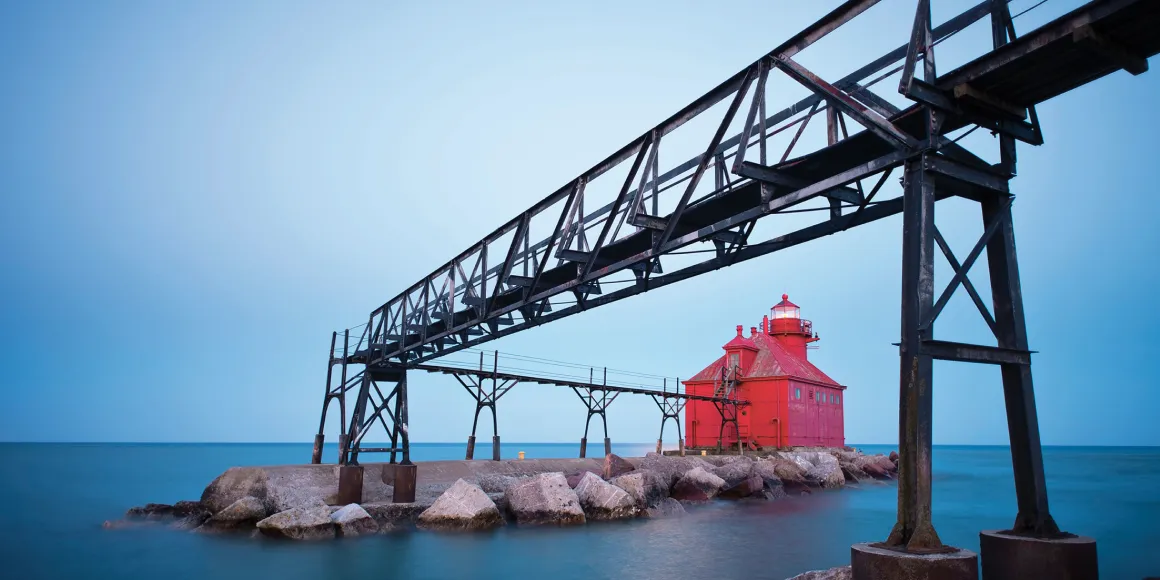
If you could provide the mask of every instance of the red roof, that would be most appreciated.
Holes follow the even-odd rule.
[[[799,308],[798,305],[793,303],[788,300],[788,294],[783,294],[781,302],[774,306],[774,308],[780,307],[784,307]]]
[[[745,345],[758,351],[754,361],[745,372],[745,379],[760,377],[790,377],[840,387],[840,385],[807,360],[797,356],[786,349],[774,338],[759,332],[751,338],[736,337],[724,347],[728,348],[739,341],[744,341]],[[726,355],[721,357],[687,381],[711,381],[720,376],[721,370],[726,363]]]

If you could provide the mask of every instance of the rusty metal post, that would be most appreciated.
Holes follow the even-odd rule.
[[[348,505],[352,503],[362,503],[364,467],[360,465],[341,465],[339,468],[339,480],[337,498],[337,503],[341,505]]]
[[[398,390],[396,404],[398,409],[396,434],[401,439],[402,453],[402,460],[395,468],[395,480],[393,498],[393,503],[413,503],[415,499],[415,491],[417,480],[417,466],[410,461],[409,438],[409,407],[407,387],[407,371],[403,368],[398,383]]]
[[[339,456],[338,459],[338,463],[343,466],[346,462],[346,453],[348,437],[346,433],[339,434],[338,447]]]
[[[580,441],[580,447],[579,458],[586,458],[587,437],[582,437]]]
[[[471,460],[473,459],[476,437],[474,434],[468,437],[467,444],[465,460]]]
[[[313,448],[311,462],[313,464],[320,464],[321,462],[322,452],[324,444],[324,434],[320,433],[315,435]]]
[[[492,461],[501,461],[501,450],[500,435],[493,435],[493,446]]]
[[[611,454],[611,442],[609,437],[604,437],[604,452],[606,456]]]
[[[311,464],[320,464],[325,435],[324,435],[326,419],[329,403],[332,397],[331,389],[334,360],[334,349],[336,345],[337,332],[332,332],[332,338],[328,355],[328,359],[325,388],[324,397],[318,433],[316,434],[312,453]]]
[[[942,544],[931,522],[932,357],[921,353],[923,341],[931,339],[933,323],[924,329],[920,326],[934,307],[934,178],[924,170],[924,159],[913,159],[906,164],[903,221],[903,249],[900,366],[899,463],[898,519],[886,542],[888,546],[902,547],[911,552],[939,550]]]

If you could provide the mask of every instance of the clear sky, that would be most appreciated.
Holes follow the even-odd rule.
[[[719,7],[689,2],[483,2],[1,2],[0,7],[0,338],[0,441],[309,441],[317,427],[330,331],[362,323],[372,308],[749,63],[838,3],[742,1]],[[1154,71],[1135,78],[1121,71],[1038,108],[1048,144],[1021,148],[1014,211],[1043,441],[1048,444],[1160,444],[1157,274],[1156,164],[1160,82]],[[823,337],[810,359],[848,388],[846,434],[851,443],[894,443],[897,436],[900,222],[893,218],[662,289],[492,343],[499,350],[686,378],[715,359],[737,324],[754,325],[786,291]],[[997,368],[936,362],[935,443],[1002,444],[1007,437]],[[863,16],[858,27],[803,52],[802,61],[831,80],[907,39],[914,2],[886,0]],[[499,402],[500,433],[507,441],[575,441],[583,430],[584,408],[570,391],[521,384]],[[472,399],[449,377],[414,375],[410,429],[416,441],[463,441],[470,430]],[[611,436],[618,441],[655,441],[660,415],[650,399],[620,397],[609,411]],[[938,222],[962,258],[980,227],[976,208],[952,201],[939,204]],[[981,338],[982,324],[961,290],[936,327],[944,338]],[[988,34],[977,29],[939,51],[940,60],[963,62]],[[1054,0],[1016,21],[1021,33],[1077,2]],[[936,0],[936,20],[945,19],[970,2]],[[973,279],[987,287],[983,261]],[[1015,13],[1034,2],[1015,0]]]

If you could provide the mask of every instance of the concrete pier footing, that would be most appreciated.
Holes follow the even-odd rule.
[[[580,447],[579,458],[586,458],[587,440],[586,438],[581,438],[580,443]]]
[[[501,450],[500,436],[496,435],[493,438],[493,446],[492,461],[501,461]]]
[[[409,463],[407,464],[399,464],[394,466],[394,486],[392,499],[394,503],[411,503],[415,501],[416,494],[417,472],[417,465]]]
[[[929,554],[913,554],[883,547],[879,544],[862,543],[851,546],[851,568],[853,580],[978,580],[978,557],[973,551],[952,548],[949,552]]]
[[[609,437],[604,437],[604,452],[605,456],[611,454],[611,442]]]
[[[363,494],[363,480],[364,468],[359,465],[339,465],[339,477],[337,499],[338,505],[347,505],[353,503],[361,503]]]
[[[1095,539],[1089,537],[1073,536],[1051,539],[1009,534],[1002,531],[993,530],[980,532],[980,550],[983,580],[1009,580],[1029,578],[1049,578],[1063,580],[1098,580],[1097,552]]]
[[[476,439],[474,435],[468,436],[467,444],[465,460],[472,460],[474,455],[474,451]]]

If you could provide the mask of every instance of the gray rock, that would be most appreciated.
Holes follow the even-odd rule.
[[[459,479],[449,488],[427,509],[419,517],[417,523],[421,528],[440,530],[479,530],[488,529],[503,525],[503,519],[495,504],[480,487]]]
[[[718,496],[724,499],[742,499],[758,495],[762,493],[764,488],[764,483],[762,477],[755,475],[751,475],[734,485],[725,487]]]
[[[751,476],[754,461],[731,461],[710,471],[725,481],[725,488],[730,488],[739,485]]]
[[[486,493],[505,493],[508,488],[526,478],[500,474],[484,474],[477,477],[479,487]]]
[[[725,485],[725,481],[702,467],[696,467],[683,475],[673,487],[671,495],[675,499],[683,501],[706,501],[715,497]]]
[[[844,461],[839,464],[845,479],[849,482],[857,483],[856,482],[870,479],[869,475],[855,464],[851,462],[846,462]]]
[[[609,483],[592,473],[586,473],[576,487],[575,492],[587,519],[596,520],[612,520],[629,518],[635,515],[635,503],[628,493],[619,487]]]
[[[867,474],[876,479],[892,479],[898,467],[884,455],[860,456],[854,463],[859,468]]]
[[[296,507],[277,513],[262,520],[257,523],[258,529],[264,536],[297,540],[309,540],[332,539],[336,536],[335,525],[331,518],[330,509],[325,504],[306,507]]]
[[[836,459],[831,457],[834,463],[822,463],[814,467],[807,473],[807,477],[820,483],[821,487],[825,489],[835,489],[845,485],[845,478],[842,470]]]
[[[818,487],[818,483],[810,480],[806,477],[806,471],[802,470],[798,464],[779,455],[770,457],[762,462],[770,467],[773,472],[782,482],[786,492],[791,493],[809,492],[810,487]]]
[[[669,488],[673,485],[686,473],[696,467],[700,467],[707,471],[714,469],[714,465],[698,457],[686,457],[658,455],[650,452],[640,462],[639,469],[653,471],[667,479]]]
[[[751,468],[751,475],[757,476],[762,479],[762,486],[765,491],[777,491],[784,497],[784,485],[781,479],[778,475],[774,463],[766,460],[759,460],[754,462]]]
[[[651,518],[677,517],[686,514],[684,506],[678,501],[672,498],[666,497],[654,507],[649,507],[646,511],[646,515]]]
[[[573,473],[566,476],[567,484],[574,490],[586,473],[592,473],[598,476],[603,477],[601,474],[591,470],[585,470]]]
[[[643,510],[656,506],[669,497],[670,489],[670,483],[667,477],[650,470],[641,469],[612,479],[610,483],[626,491],[638,509]]]
[[[249,497],[265,502],[267,495],[267,479],[266,472],[262,468],[246,467],[234,467],[221,474],[208,485],[203,492],[200,503],[212,513],[216,514],[242,498]]]
[[[354,537],[366,535],[373,535],[379,531],[379,526],[368,512],[358,504],[350,504],[331,512],[330,517],[335,526],[338,537]]]
[[[810,571],[785,580],[852,580],[852,570],[850,566],[843,566],[824,570]]]
[[[374,502],[360,504],[373,518],[380,529],[380,533],[384,533],[411,527],[422,513],[432,505],[433,502],[396,503],[388,502]]]
[[[562,473],[557,472],[536,475],[510,487],[505,494],[508,500],[508,508],[519,525],[532,525],[553,524],[562,525],[581,524],[585,522],[585,516],[575,491],[568,487],[566,479]]]
[[[271,513],[283,512],[297,507],[314,507],[337,502],[338,477],[335,467],[318,466],[311,468],[300,466],[281,466],[266,469],[266,487],[267,491],[266,504]],[[364,485],[363,496],[367,495],[368,490],[379,478],[364,474]]]
[[[205,532],[247,529],[251,528],[259,521],[267,517],[266,506],[262,500],[251,496],[246,496],[237,500],[215,514],[196,530]]]
[[[636,467],[616,454],[607,454],[604,460],[602,475],[603,479],[608,480],[633,471]]]

